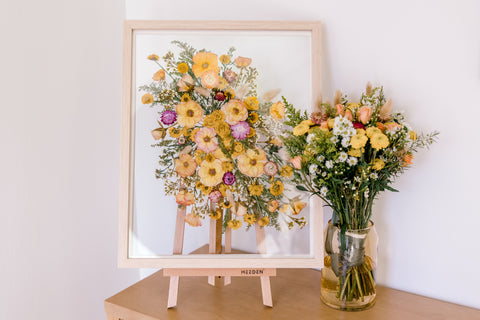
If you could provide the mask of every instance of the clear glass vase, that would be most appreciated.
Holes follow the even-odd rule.
[[[375,273],[377,261],[377,251],[378,237],[373,222],[370,222],[369,228],[356,230],[345,230],[332,225],[330,220],[325,231],[325,246],[324,267],[321,272],[321,298],[324,303],[332,308],[351,311],[364,310],[374,305],[376,296],[375,283]]]

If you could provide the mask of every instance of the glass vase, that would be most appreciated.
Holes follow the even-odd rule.
[[[325,246],[324,267],[321,272],[321,298],[324,303],[329,306],[336,309],[351,311],[357,311],[366,309],[374,305],[376,296],[375,283],[375,273],[377,261],[377,251],[378,237],[373,222],[370,223],[368,228],[356,230],[346,230],[333,225],[330,220],[325,231]]]

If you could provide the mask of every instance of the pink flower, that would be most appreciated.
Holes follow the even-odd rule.
[[[363,106],[357,110],[357,116],[359,121],[365,125],[366,124],[369,122],[372,116],[372,110],[370,106]]]
[[[337,115],[341,115],[344,116],[345,112],[344,110],[344,106],[340,104],[338,104],[335,106],[337,111],[336,112]]]
[[[302,160],[301,156],[295,156],[294,158],[290,160],[290,161],[294,167],[295,168],[297,169],[301,169],[301,162]]]
[[[319,125],[327,119],[327,115],[324,112],[320,111],[316,111],[318,112],[313,112],[310,117],[314,124]]]
[[[365,129],[365,127],[362,123],[358,122],[353,122],[353,127],[356,129]]]
[[[264,170],[265,174],[266,174],[273,177],[278,171],[278,167],[276,163],[271,161],[268,161],[264,166]]]
[[[243,121],[240,121],[236,124],[231,126],[231,131],[232,135],[235,139],[240,140],[245,139],[250,132],[250,127],[247,122]]]
[[[212,191],[209,195],[209,199],[214,203],[218,203],[219,200],[223,197],[220,191],[216,190],[214,191]]]
[[[345,112],[345,118],[346,118],[351,121],[353,121],[353,115],[351,111],[352,110],[347,109]]]
[[[231,83],[235,81],[236,79],[237,74],[233,71],[230,69],[228,69],[224,71],[223,76],[228,83]]]
[[[212,128],[206,127],[202,127],[204,128],[199,129],[195,135],[195,141],[197,144],[198,149],[208,153],[211,152],[215,151],[218,147],[218,139],[217,139],[215,130]]]

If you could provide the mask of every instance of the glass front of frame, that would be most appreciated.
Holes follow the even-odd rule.
[[[295,106],[308,110],[313,102],[312,77],[312,31],[196,30],[134,30],[132,40],[132,62],[130,124],[131,128],[130,151],[130,201],[128,236],[128,259],[161,258],[181,259],[201,247],[209,244],[210,217],[201,220],[202,225],[195,227],[185,224],[182,255],[173,255],[177,209],[175,196],[165,195],[163,180],[155,178],[155,171],[159,168],[158,160],[162,149],[151,146],[156,143],[152,136],[151,131],[159,126],[160,113],[163,109],[160,105],[152,106],[142,103],[142,97],[145,93],[139,87],[153,83],[152,75],[159,71],[159,65],[146,58],[153,54],[158,55],[160,64],[165,64],[162,58],[170,51],[177,57],[181,50],[172,41],[184,42],[198,50],[204,49],[219,55],[226,54],[231,47],[236,48],[233,57],[247,57],[252,59],[251,66],[257,69],[257,96],[261,98],[264,93],[276,89],[282,90],[273,100],[281,100],[282,96]],[[301,211],[307,222],[305,227],[299,228],[296,224],[290,231],[281,213],[278,218],[280,230],[272,227],[265,227],[266,254],[258,255],[255,231],[253,226],[247,229],[247,224],[242,221],[242,227],[232,231],[232,249],[249,253],[245,255],[228,255],[229,258],[298,258],[312,259],[314,255],[314,247],[323,245],[313,242],[313,233],[322,226],[316,226],[313,220],[312,203],[305,194],[300,193],[291,185],[285,184],[285,193],[290,199],[299,194],[308,206]],[[191,206],[187,206],[187,215],[191,210]],[[172,81],[166,74],[166,81]],[[214,255],[218,258],[225,255]]]

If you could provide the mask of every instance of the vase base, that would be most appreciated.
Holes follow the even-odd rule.
[[[369,309],[374,306],[376,300],[376,296],[375,294],[364,297],[363,301],[359,300],[354,300],[350,302],[345,301],[341,301],[336,298],[337,292],[336,290],[326,290],[322,287],[321,299],[324,304],[334,309],[345,311],[361,311]]]

